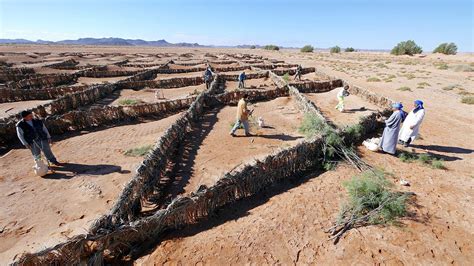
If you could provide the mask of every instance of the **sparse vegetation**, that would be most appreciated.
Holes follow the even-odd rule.
[[[433,50],[433,53],[440,53],[448,55],[455,55],[457,52],[457,48],[456,44],[451,42],[452,43],[443,43],[441,44]]]
[[[426,82],[421,82],[417,84],[417,88],[422,89],[424,89],[426,87],[432,86],[428,83]]]
[[[398,155],[398,156],[401,161],[407,163],[418,162],[423,165],[430,166],[431,168],[438,169],[446,169],[446,168],[443,163],[443,160],[435,157],[427,153],[421,154],[407,152],[403,152]]]
[[[298,130],[301,134],[303,134],[306,138],[310,138],[315,136],[319,133],[323,132],[326,126],[326,124],[320,119],[314,115],[309,114],[305,114],[303,118],[302,122]]]
[[[386,173],[380,170],[364,171],[360,176],[353,177],[351,180],[342,183],[348,194],[348,200],[342,206],[335,224],[327,232],[331,233],[335,245],[344,233],[350,229],[373,224],[391,224],[396,223],[398,218],[405,216],[407,212],[408,193],[397,192],[392,190],[393,186],[391,182],[386,179]]]
[[[330,48],[330,52],[331,54],[336,53],[340,53],[341,49],[339,46],[335,46]]]
[[[290,80],[290,76],[289,73],[285,73],[282,77],[282,79],[286,81],[287,82],[291,81]]]
[[[413,40],[409,40],[407,41],[403,41],[399,43],[391,50],[391,54],[396,55],[409,55],[411,56],[415,54],[419,54],[422,53],[422,48],[416,44]]]
[[[262,48],[266,50],[270,50],[279,51],[280,49],[278,46],[274,45],[266,45]]]
[[[442,90],[449,91],[450,91],[458,87],[460,85],[454,84],[453,85],[449,85],[442,88]]]
[[[347,49],[346,47],[344,51],[347,52],[355,52],[356,50],[355,49],[351,47],[347,47]]]
[[[146,155],[153,147],[153,145],[145,145],[147,146],[143,146],[130,149],[124,152],[124,155],[134,157],[140,157]]]
[[[396,90],[403,91],[412,91],[410,87],[404,86],[401,87]]]
[[[459,72],[474,72],[474,67],[473,67],[469,65],[458,65],[454,66],[454,71]]]
[[[142,103],[143,103],[143,101],[135,99],[121,99],[123,100],[119,100],[119,105],[125,106],[126,105],[136,105]]]
[[[463,98],[462,96],[461,103],[472,105],[474,104],[474,96],[464,96]]]
[[[436,62],[438,63],[434,63],[434,66],[438,69],[443,70],[447,70],[449,68],[447,64],[443,62]]]
[[[310,45],[306,45],[300,49],[300,51],[305,53],[309,53],[313,52],[314,48],[314,47]]]
[[[381,80],[379,78],[375,77],[371,77],[366,80],[368,82],[380,82]]]

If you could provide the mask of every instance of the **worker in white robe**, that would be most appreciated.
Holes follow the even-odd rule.
[[[349,92],[348,91],[349,87],[350,86],[346,85],[344,87],[340,89],[340,90],[337,94],[337,98],[338,102],[337,106],[334,108],[342,112],[344,111],[344,103],[345,97],[347,97],[349,96]]]
[[[381,137],[379,145],[380,151],[394,155],[395,155],[396,151],[396,146],[401,124],[405,117],[405,112],[402,111],[403,105],[400,103],[394,103],[392,106],[394,112],[392,114],[385,122],[385,126],[382,137]]]
[[[405,120],[400,132],[399,137],[399,142],[406,147],[415,140],[419,132],[419,129],[425,115],[425,111],[423,106],[423,102],[420,100],[416,100],[414,103],[415,108],[409,113]]]

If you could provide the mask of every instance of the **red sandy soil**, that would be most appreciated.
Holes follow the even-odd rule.
[[[156,141],[179,115],[175,115],[158,121],[120,126],[69,137],[55,142],[52,146],[52,150],[60,161],[66,164],[62,167],[58,167],[55,174],[51,174],[43,178],[35,176],[32,169],[33,161],[31,154],[26,148],[15,148],[0,158],[0,201],[3,205],[0,209],[0,227],[1,231],[0,252],[0,265],[11,261],[16,254],[26,251],[38,251],[48,246],[52,246],[77,234],[86,232],[92,221],[109,210],[124,186],[131,177],[142,158],[138,157],[128,157],[123,154],[126,150],[146,145],[154,145]]]
[[[131,76],[120,76],[116,77],[111,77],[99,78],[81,77],[78,78],[77,83],[80,84],[88,85],[95,84],[106,83],[104,82],[114,83],[118,81],[123,80],[130,77]]]
[[[353,95],[345,98],[345,109],[343,113],[334,108],[338,104],[338,100],[336,98],[338,91],[342,88],[336,88],[336,89],[323,93],[305,93],[306,97],[312,101],[320,110],[325,117],[334,123],[339,126],[343,126],[352,125],[358,123],[360,118],[369,115],[374,112],[382,110],[377,106],[367,102],[357,96]]]
[[[350,82],[404,103],[410,110],[410,103],[419,97],[424,100],[427,113],[421,129],[421,138],[414,143],[416,152],[430,153],[445,159],[446,170],[437,170],[415,163],[404,163],[392,156],[366,152],[362,149],[360,153],[367,162],[394,174],[392,180],[397,190],[410,191],[416,193],[416,201],[410,208],[412,216],[401,220],[403,226],[371,226],[349,231],[336,247],[327,240],[328,236],[324,231],[335,219],[340,205],[347,196],[340,183],[357,173],[351,167],[344,165],[301,183],[291,182],[270,189],[256,197],[238,202],[222,210],[211,220],[194,227],[189,227],[170,235],[147,256],[139,260],[137,264],[193,264],[201,262],[208,264],[328,264],[332,265],[375,264],[402,265],[437,264],[472,265],[474,261],[473,242],[474,238],[473,175],[474,169],[473,106],[460,103],[461,93],[474,93],[474,72],[455,71],[458,65],[474,65],[473,54],[459,54],[455,56],[428,55],[424,58],[389,55],[385,53],[343,53],[336,55],[325,53],[302,54],[294,50],[270,51],[243,49],[200,49],[139,47],[41,46],[17,46],[0,46],[0,51],[32,52],[88,52],[93,54],[117,52],[128,54],[137,53],[220,53],[253,53],[293,63],[301,63],[304,67],[315,66],[318,70],[346,79]],[[61,232],[69,236],[86,230],[92,220],[108,210],[121,188],[131,174],[110,173],[82,179],[90,173],[90,169],[71,179],[51,180],[34,177],[31,170],[32,160],[27,151],[14,149],[9,155],[0,159],[0,203],[0,230],[6,225],[0,236],[0,262],[10,262],[13,255],[24,250],[39,250],[65,239]],[[89,143],[94,144],[98,141],[109,141],[111,148],[122,143],[118,150],[129,149],[135,138],[118,141],[103,130],[61,141],[52,147],[61,160],[86,164],[108,164],[121,166],[134,164],[132,158],[123,159],[121,153],[106,159],[99,156],[105,150],[92,146],[91,152],[84,152],[86,142],[80,139],[92,134],[104,132],[100,137],[90,138]],[[212,184],[223,169],[213,172],[215,158],[203,151],[213,131],[204,138],[202,147],[196,150],[200,157],[211,159],[210,163],[203,162],[192,167],[208,176],[203,180],[192,180],[188,188],[191,192],[200,184]],[[219,145],[229,129],[234,113],[230,111],[222,126],[222,138],[208,149],[212,152],[232,144]],[[223,160],[233,160],[235,152],[252,140],[245,138],[236,138],[231,141],[243,141],[229,155],[221,156]],[[274,113],[269,117],[264,116],[275,128],[289,122],[272,121]],[[407,179],[412,186],[403,188],[398,183],[399,178]],[[433,63],[448,63],[449,69],[440,71]],[[381,82],[366,82],[368,77],[380,77]],[[16,55],[26,62],[35,60],[25,55]],[[448,85],[457,85],[462,89],[443,90]],[[409,86],[413,91],[398,91],[400,86]],[[416,89],[422,81],[429,83],[424,89]],[[99,186],[103,198],[97,197],[95,185]],[[199,72],[168,76],[203,75]],[[391,81],[382,81],[391,75],[396,75]],[[230,169],[242,160],[228,164]],[[0,60],[7,59],[13,56],[0,56]],[[407,78],[408,73],[415,74],[414,78]],[[346,100],[350,105],[352,96]],[[13,173],[5,176],[4,171]]]
[[[173,78],[184,77],[201,77],[204,75],[204,71],[199,71],[197,72],[190,72],[182,73],[164,74],[157,74],[157,77],[154,79],[156,80]]]
[[[402,187],[396,184],[396,189],[404,191],[416,191],[417,207],[411,207],[412,217],[401,220],[403,226],[370,226],[351,230],[334,246],[324,231],[335,221],[340,204],[344,199],[346,194],[340,183],[358,173],[352,167],[345,165],[338,166],[337,170],[314,176],[302,184],[290,183],[271,188],[257,196],[231,205],[219,212],[216,217],[200,225],[189,227],[168,236],[155,250],[136,261],[136,265],[189,265],[202,264],[206,265],[253,264],[280,264],[361,265],[374,265],[383,264],[394,265],[445,264],[468,265],[473,262],[473,220],[472,186],[464,187],[464,178],[442,179],[446,173],[442,170],[434,170],[414,164],[406,164],[388,155],[380,155],[373,153],[364,158],[374,164],[410,180],[412,187]],[[452,209],[453,201],[460,207]]]
[[[206,88],[205,84],[200,84],[202,85],[189,86],[177,88],[165,89],[160,89],[160,96],[164,96],[164,98],[160,98],[160,100],[170,100],[184,98],[192,96],[196,96],[201,92],[205,90]]]
[[[261,78],[259,79],[249,79],[245,80],[244,84],[246,89],[275,89],[275,85],[273,82],[270,78]],[[226,81],[226,90],[231,91],[238,89],[238,81]]]
[[[214,110],[207,113],[201,124],[189,139],[193,142],[186,144],[190,147],[183,158],[193,158],[184,160],[177,178],[184,187],[183,193],[194,192],[201,185],[212,186],[223,174],[239,165],[243,166],[255,158],[260,158],[283,147],[291,146],[304,138],[296,131],[302,119],[301,113],[297,110],[291,98],[282,97],[271,101],[257,103],[248,108],[255,110],[253,116],[263,118],[268,128],[260,128],[255,124],[251,126],[251,132],[256,136],[248,137],[243,137],[243,129],[239,129],[236,133],[237,137],[231,137],[229,133],[236,116],[236,107],[225,107],[219,110]]]
[[[149,103],[167,100],[171,100],[189,97],[194,95],[196,96],[205,89],[205,84],[201,84],[203,85],[190,86],[178,88],[166,89],[144,89],[136,91],[128,89],[124,89],[119,92],[118,91],[119,97],[110,104],[112,105],[119,105],[121,100],[128,99],[134,99]],[[160,95],[163,95],[164,97],[157,99],[155,95],[158,90]]]
[[[0,118],[5,118],[18,113],[23,110],[35,107],[39,105],[45,104],[50,102],[50,100],[33,100],[29,101],[15,102],[0,103]]]

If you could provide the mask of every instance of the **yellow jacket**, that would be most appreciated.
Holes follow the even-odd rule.
[[[248,114],[249,112],[247,108],[247,104],[244,99],[240,99],[238,103],[237,110],[237,120],[242,121],[247,121],[248,119]]]

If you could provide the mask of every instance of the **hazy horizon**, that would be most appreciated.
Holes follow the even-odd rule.
[[[453,42],[457,44],[460,52],[473,52],[473,2],[468,0],[435,1],[419,0],[415,1],[401,0],[397,1],[383,0],[376,3],[367,0],[333,1],[283,0],[265,1],[261,0],[195,1],[187,0],[169,1],[121,0],[117,1],[67,0],[0,0],[0,39],[26,39],[35,41],[39,39],[54,41],[91,37],[96,38],[114,37],[128,39],[141,39],[149,41],[164,39],[172,43],[186,42],[204,45],[231,46],[246,44],[274,44],[287,47],[300,47],[307,44],[320,48],[335,46],[374,50],[388,50],[401,41],[412,39],[427,52],[431,51],[439,44],[445,42]]]

